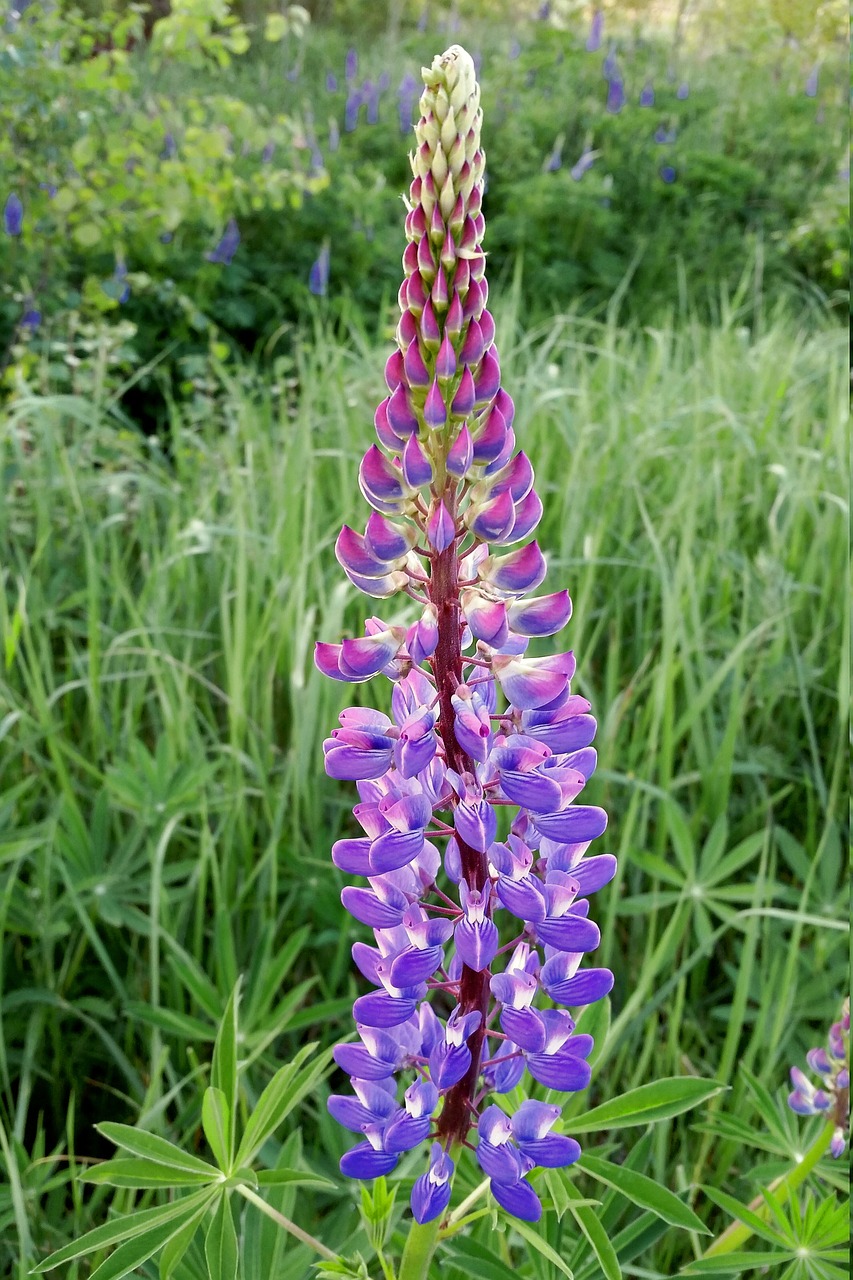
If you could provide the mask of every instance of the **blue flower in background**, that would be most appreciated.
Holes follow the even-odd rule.
[[[640,94],[639,103],[640,107],[649,107],[654,106],[655,100],[655,95],[652,83],[649,80],[644,86]]]
[[[177,147],[175,139],[171,131],[165,134],[163,149],[160,154],[160,159],[169,159],[174,157],[177,151]]]
[[[344,128],[346,132],[352,132],[357,128],[359,112],[363,101],[362,90],[354,89],[348,95],[345,107],[345,111]]]
[[[332,93],[337,92],[338,86],[337,77],[331,72],[327,72],[325,82],[327,92]]]
[[[805,93],[807,97],[813,98],[817,97],[819,85],[819,64],[815,64],[808,76],[805,87]]]
[[[27,303],[20,319],[19,325],[22,330],[27,330],[31,333],[35,332],[41,325],[42,315],[40,311],[37,307],[34,299],[30,299]]]
[[[419,96],[417,82],[411,73],[407,72],[400,84],[397,91],[398,97],[398,114],[401,132],[406,133],[411,129],[413,108]]]
[[[542,21],[546,21],[550,18],[551,12],[551,5],[550,0],[546,0],[541,5],[537,15],[538,19]]]
[[[571,178],[576,182],[580,181],[584,175],[592,166],[600,153],[586,148],[578,160],[572,167],[570,171]]]
[[[328,245],[324,245],[318,257],[312,265],[309,274],[309,290],[316,296],[326,296],[328,287],[330,266],[330,251]]]
[[[46,182],[39,182],[39,189],[47,192],[49,199],[53,199],[56,195],[58,189],[54,184]]]
[[[379,86],[369,79],[364,81],[361,92],[362,94],[362,99],[366,104],[366,123],[369,125],[377,124],[379,119],[379,107],[380,91]]]
[[[684,80],[679,86],[676,92],[677,99],[682,100],[686,100],[689,96],[689,84]]]
[[[265,145],[263,149],[261,159],[264,164],[270,163],[273,157],[275,149],[275,143],[270,140]]]
[[[426,31],[428,23],[429,13],[428,6],[422,12],[418,20],[417,26],[417,30],[422,33]]]
[[[5,233],[11,236],[18,236],[22,234],[24,209],[22,202],[16,192],[12,192],[8,197],[5,204],[3,217]]]
[[[127,277],[127,266],[123,260],[118,259],[115,266],[113,278],[116,283],[121,286],[117,300],[120,304],[124,304],[129,299],[131,291],[126,279]]]
[[[204,255],[207,261],[226,266],[230,265],[241,241],[239,230],[235,218],[230,218],[224,233],[215,248]]]
[[[660,145],[668,145],[674,143],[677,137],[677,131],[675,127],[668,130],[661,124],[656,131],[654,137],[654,141]]]
[[[618,114],[621,110],[625,102],[624,86],[621,79],[613,79],[608,82],[608,90],[606,106],[607,113]]]
[[[354,80],[358,72],[358,54],[354,48],[350,48],[347,52],[345,62],[345,77],[348,82]]]
[[[585,47],[587,52],[596,52],[600,47],[603,33],[604,15],[602,10],[596,9],[593,13],[590,30]]]
[[[377,82],[377,86],[380,93],[385,92],[390,86],[391,78],[387,70],[383,70],[380,75]]]
[[[332,119],[329,126],[329,137],[328,144],[330,152],[336,152],[340,144],[340,132],[338,124],[336,120]]]
[[[561,168],[562,164],[562,138],[556,142],[552,151],[546,163],[545,168],[547,172],[554,172]]]
[[[676,180],[677,174],[675,168],[670,165],[664,165],[659,171],[661,179],[667,184],[673,184]]]
[[[521,52],[521,46],[518,40],[514,39],[511,44],[508,53],[509,59],[514,60],[518,58]]]

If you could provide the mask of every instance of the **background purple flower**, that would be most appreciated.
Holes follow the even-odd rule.
[[[311,267],[309,275],[309,290],[316,296],[326,296],[328,287],[330,266],[330,252],[329,247],[324,245],[315,261]]]
[[[239,229],[236,220],[232,217],[229,221],[221,238],[213,250],[209,251],[204,255],[207,261],[212,263],[226,266],[230,265],[239,247],[241,240]]]
[[[12,192],[8,197],[5,203],[3,216],[5,233],[11,236],[21,236],[23,226],[24,208],[22,202],[17,193]]]

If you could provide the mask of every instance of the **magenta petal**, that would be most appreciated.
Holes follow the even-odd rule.
[[[562,591],[554,594],[514,603],[510,607],[508,617],[510,628],[517,633],[530,636],[541,636],[554,634],[566,625],[571,615],[572,606],[568,591]]]
[[[441,332],[431,299],[427,299],[420,319],[421,337],[426,347],[431,350],[438,350],[441,340]]]
[[[381,561],[389,562],[404,558],[414,543],[415,539],[414,531],[410,526],[394,524],[377,512],[373,512],[368,520],[364,537],[364,546],[369,553]]]
[[[404,368],[406,379],[410,387],[425,387],[430,385],[430,376],[419,347],[416,337],[407,347],[404,358]]]
[[[473,590],[467,590],[462,593],[461,603],[464,614],[473,635],[488,644],[498,647],[504,642],[508,635],[506,619],[508,605],[503,601],[493,601]]]
[[[522,710],[531,710],[544,705],[565,691],[574,669],[574,664],[568,665],[557,658],[532,659],[513,655],[495,654],[492,660],[494,674],[507,698],[513,705]]]
[[[545,576],[546,568],[544,559],[537,543],[535,541],[522,548],[503,556],[491,555],[484,560],[479,569],[480,578],[506,594],[520,595],[538,586]]]
[[[500,387],[500,366],[493,347],[488,349],[483,357],[475,384],[476,404],[481,405],[487,404],[493,399]]]
[[[345,570],[364,577],[382,577],[388,573],[388,565],[374,558],[366,547],[364,538],[348,526],[344,525],[339,533],[335,546],[335,555],[341,565]]]
[[[433,476],[433,469],[416,436],[412,435],[408,439],[403,453],[402,462],[403,476],[406,482],[413,490],[430,483]]]
[[[451,412],[458,417],[468,417],[473,410],[476,396],[474,382],[470,369],[466,366],[463,372],[462,378],[451,405]],[[476,456],[476,443],[475,445],[475,458]]]
[[[402,640],[398,632],[389,629],[368,636],[345,639],[340,645],[339,667],[345,678],[349,675],[355,679],[362,679],[377,673],[395,657],[400,647]]]
[[[431,545],[439,552],[445,551],[451,544],[456,536],[454,522],[442,500],[436,509],[431,514],[427,528],[427,538]]]
[[[473,442],[467,426],[464,423],[448,453],[446,463],[448,472],[459,478],[464,478],[472,465],[473,459]]]
[[[479,323],[472,319],[469,324],[465,339],[460,354],[460,359],[467,365],[474,366],[478,364],[482,358],[485,350],[484,338]]]
[[[437,378],[448,380],[455,375],[457,368],[456,354],[449,337],[446,332],[436,359],[435,372]]]
[[[447,412],[443,397],[437,381],[433,381],[424,403],[424,420],[428,427],[434,430],[443,426],[446,422]]]
[[[350,680],[351,678],[341,673],[338,663],[341,649],[340,644],[332,644],[324,642],[315,643],[314,660],[316,666],[320,672],[330,678],[338,680]]]
[[[529,494],[516,507],[515,521],[511,532],[502,541],[509,544],[521,541],[534,531],[541,519],[543,512],[543,506],[541,500],[535,490],[531,490]]]
[[[418,421],[417,416],[411,404],[405,384],[401,382],[393,392],[388,401],[387,410],[387,419],[392,431],[403,438],[416,433],[418,429]]]
[[[402,352],[398,350],[390,355],[386,362],[385,371],[385,379],[389,392],[393,392],[404,380],[404,364]]]
[[[360,481],[364,487],[381,499],[388,501],[398,501],[408,496],[404,487],[400,471],[389,461],[376,445],[372,445],[363,458],[359,470]]]
[[[508,434],[508,426],[503,414],[496,404],[492,409],[484,425],[477,435],[473,447],[473,456],[475,464],[480,465],[491,462],[500,455],[505,446]]]
[[[484,542],[499,541],[512,530],[515,518],[515,509],[510,492],[501,492],[489,501],[470,509],[465,521],[473,533]]]

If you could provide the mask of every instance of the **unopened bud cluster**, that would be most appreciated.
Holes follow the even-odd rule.
[[[315,663],[330,678],[356,683],[382,672],[393,682],[390,714],[367,708],[346,709],[324,747],[328,775],[356,782],[360,799],[353,812],[362,834],[335,843],[334,865],[360,882],[343,890],[342,901],[355,919],[373,930],[374,945],[356,942],[352,957],[372,989],[354,1002],[359,1043],[338,1046],[335,1060],[352,1078],[353,1095],[331,1097],[331,1112],[362,1139],[341,1161],[344,1173],[367,1179],[391,1172],[402,1153],[431,1140],[429,1169],[414,1184],[411,1207],[420,1223],[441,1215],[449,1203],[455,1152],[477,1134],[476,1153],[498,1203],[519,1217],[535,1221],[542,1207],[527,1177],[536,1166],[566,1166],[580,1155],[577,1142],[557,1131],[561,1108],[529,1099],[511,1115],[492,1100],[513,1090],[526,1073],[547,1088],[571,1092],[587,1086],[592,1038],[576,1032],[570,1009],[590,1004],[611,990],[611,971],[581,966],[600,934],[588,917],[589,895],[613,878],[615,858],[587,852],[607,824],[602,809],[575,803],[596,765],[590,704],[571,689],[573,654],[525,657],[530,638],[554,634],[568,622],[572,606],[566,591],[530,598],[546,574],[538,544],[524,543],[543,515],[530,462],[515,446],[513,402],[502,387],[483,254],[481,111],[473,61],[456,45],[426,69],[412,170],[396,347],[385,368],[388,393],[374,416],[378,443],[367,450],[359,470],[360,490],[373,510],[363,534],[344,526],[335,548],[348,579],[375,599],[405,593],[419,604],[419,617],[408,627],[368,618],[363,637],[316,646]],[[410,1081],[399,1096],[399,1075]]]

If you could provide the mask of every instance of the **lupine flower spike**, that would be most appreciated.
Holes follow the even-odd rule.
[[[608,821],[602,809],[576,802],[596,765],[590,705],[572,689],[574,655],[524,656],[530,639],[560,632],[572,613],[567,591],[533,596],[545,576],[545,561],[532,535],[542,514],[531,463],[515,446],[513,401],[503,388],[485,277],[481,114],[474,62],[456,45],[425,68],[408,209],[397,345],[386,366],[387,395],[375,413],[376,438],[359,467],[359,486],[372,511],[363,532],[344,526],[335,555],[351,583],[379,600],[402,592],[418,603],[418,615],[408,627],[370,616],[363,637],[316,645],[316,666],[333,679],[359,684],[382,672],[393,683],[389,713],[364,707],[347,709],[323,747],[329,776],[356,782],[358,835],[338,840],[331,853],[335,866],[360,882],[343,890],[342,902],[357,921],[373,930],[373,944],[355,942],[353,960],[370,987],[353,1005],[359,1041],[337,1046],[334,1059],[352,1078],[353,1094],[332,1096],[330,1112],[362,1138],[341,1161],[344,1174],[368,1179],[389,1173],[403,1153],[429,1143],[429,1165],[412,1190],[413,1216],[422,1223],[445,1213],[459,1146],[474,1144],[498,1204],[522,1219],[537,1220],[542,1207],[528,1176],[535,1167],[570,1165],[579,1155],[578,1143],[559,1132],[560,1107],[529,1100],[511,1114],[495,1100],[513,1090],[526,1073],[547,1088],[569,1092],[587,1087],[592,1037],[577,1033],[569,1009],[593,1003],[612,989],[611,971],[581,964],[600,940],[589,914],[589,895],[613,878],[616,859],[587,852]]]
[[[827,1047],[813,1048],[807,1053],[807,1061],[811,1070],[821,1081],[817,1088],[797,1066],[792,1067],[790,1073],[793,1089],[787,1100],[791,1109],[801,1115],[822,1115],[834,1126],[830,1146],[830,1154],[837,1159],[842,1155],[849,1139],[850,1101],[850,1002],[848,997],[844,1003],[840,1020],[832,1024],[829,1031]]]

